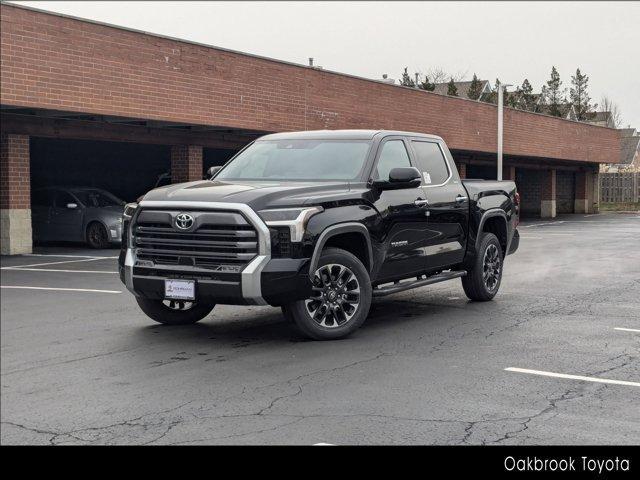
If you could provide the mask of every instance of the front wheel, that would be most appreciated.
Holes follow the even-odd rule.
[[[92,222],[87,228],[87,235],[86,233],[87,242],[91,248],[98,249],[103,249],[108,247],[109,243],[108,234],[106,228],[102,224],[97,222]]]
[[[216,305],[212,303],[193,302],[180,300],[158,300],[139,297],[136,297],[136,301],[143,312],[149,317],[159,323],[170,325],[186,325],[195,323],[207,316]]]
[[[488,301],[494,298],[498,291],[500,286],[503,268],[503,258],[502,249],[497,237],[491,233],[484,233],[481,238],[480,245],[474,263],[473,267],[466,276],[462,277],[462,283],[465,293],[469,299],[476,301]]]
[[[368,316],[371,303],[372,289],[369,274],[358,258],[345,250],[334,248],[328,248],[323,251],[314,275],[311,298],[289,303],[283,309],[287,318],[292,320],[304,335],[316,340],[330,340],[345,337],[360,327]]]

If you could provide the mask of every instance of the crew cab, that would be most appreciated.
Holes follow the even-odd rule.
[[[336,130],[270,134],[253,141],[221,167],[212,167],[208,179],[156,188],[125,208],[121,254],[119,258],[120,277],[146,315],[161,324],[192,324],[207,316],[217,304],[278,306],[303,334],[314,339],[333,339],[346,336],[364,324],[373,298],[459,278],[467,297],[475,301],[491,301],[499,290],[505,257],[518,249],[519,196],[513,181],[461,180],[450,152],[442,137],[399,131]]]

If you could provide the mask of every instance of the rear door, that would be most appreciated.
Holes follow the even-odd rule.
[[[424,207],[420,204],[425,198],[425,193],[423,187],[380,191],[374,202],[382,217],[382,223],[380,227],[381,240],[384,244],[385,257],[377,276],[379,280],[403,277],[409,277],[413,274],[425,271],[425,246],[426,232],[429,227]],[[376,161],[372,175],[373,179],[388,179],[391,168],[416,166],[410,157],[410,148],[405,138],[395,136],[385,138],[381,143],[378,149]]]
[[[423,186],[428,204],[428,236],[425,248],[427,269],[453,265],[462,261],[466,247],[469,212],[469,200],[465,189],[460,180],[449,152],[444,144],[435,140],[417,137],[412,137],[409,142],[423,176]]]

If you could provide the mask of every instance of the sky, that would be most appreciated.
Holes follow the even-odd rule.
[[[577,68],[589,76],[589,92],[593,103],[600,103],[604,94],[617,104],[622,114],[622,127],[629,125],[640,129],[640,2],[306,2],[170,2],[85,2],[25,1],[16,3],[75,16],[302,64],[308,64],[308,57],[314,57],[316,64],[333,71],[377,79],[385,73],[398,80],[405,66],[411,72],[426,72],[435,67],[454,74],[466,74],[467,80],[475,73],[482,79],[518,85],[527,77],[537,92],[549,77],[552,65],[557,67],[568,93],[571,77]]]

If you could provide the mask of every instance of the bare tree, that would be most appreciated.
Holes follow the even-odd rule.
[[[619,128],[622,123],[622,115],[619,106],[607,96],[605,94],[600,101],[599,111],[604,112],[610,112],[611,116],[611,121],[613,128]]]
[[[430,67],[425,74],[429,81],[433,83],[446,83],[452,79],[455,82],[461,81],[467,76],[467,71],[463,72],[460,71],[454,74],[449,73],[441,67]]]

